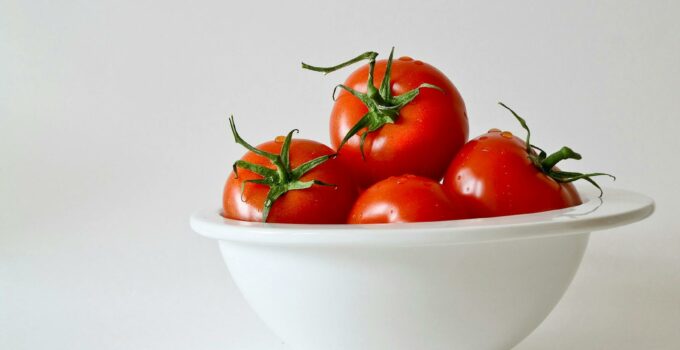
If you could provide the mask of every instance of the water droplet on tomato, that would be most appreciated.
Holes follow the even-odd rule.
[[[493,129],[489,129],[488,132],[489,133],[501,132],[501,130],[496,128],[491,128]]]
[[[274,141],[277,143],[282,143],[284,142],[286,137],[284,136],[279,136],[275,137]]]
[[[513,137],[513,134],[511,132],[507,131],[503,131],[502,133],[501,131],[501,136],[505,138],[509,138],[508,139]]]
[[[414,59],[408,56],[403,56],[398,59],[401,61],[411,61]]]
[[[414,63],[417,65],[423,65],[423,62],[419,60],[416,60]]]

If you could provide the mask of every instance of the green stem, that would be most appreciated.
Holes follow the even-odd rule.
[[[374,80],[375,58],[376,57],[372,57],[369,62],[369,69],[367,83],[367,90],[366,94],[368,98],[374,101],[378,105],[385,104],[385,100],[380,96],[379,90],[375,87]]]
[[[277,173],[279,177],[280,182],[285,183],[289,182],[289,171],[288,167],[285,166],[280,158],[271,162],[275,165]]]
[[[243,160],[236,161],[233,165],[234,176],[238,179],[238,168],[246,169],[256,174],[261,176],[261,178],[244,180],[241,185],[241,190],[242,200],[244,201],[243,194],[246,184],[250,183],[264,185],[270,187],[262,209],[262,221],[266,222],[271,208],[274,202],[281,196],[287,192],[293,190],[302,190],[315,185],[329,186],[330,185],[316,179],[311,181],[301,182],[300,178],[315,167],[335,156],[335,154],[321,156],[308,161],[291,170],[290,159],[290,151],[292,140],[292,135],[299,131],[295,128],[289,132],[283,142],[279,155],[263,151],[251,145],[241,138],[236,129],[234,118],[232,115],[229,119],[230,125],[235,141],[246,148],[250,151],[269,160],[276,169],[272,169],[260,164],[250,163]]]
[[[569,172],[557,170],[553,170],[556,164],[565,159],[574,159],[579,160],[582,158],[580,154],[565,146],[553,154],[547,155],[545,151],[538,147],[530,143],[530,130],[525,120],[516,113],[510,108],[501,102],[498,103],[512,113],[517,120],[527,132],[527,136],[525,141],[527,156],[536,167],[545,174],[554,180],[560,183],[569,183],[578,180],[584,180],[590,183],[600,191],[600,197],[603,193],[601,187],[591,178],[597,176],[608,176],[616,180],[614,176],[604,173],[585,173]],[[533,149],[541,151],[537,155]]]
[[[375,59],[379,54],[375,52],[370,51],[362,54],[354,58],[347,61],[331,67],[322,67],[312,66],[302,62],[302,68],[327,74],[343,68],[366,59],[373,61],[375,61]]]
[[[255,147],[251,145],[242,138],[237,131],[233,115],[229,119],[230,127],[234,138],[236,143],[241,145],[252,152],[256,154],[271,160],[274,161],[278,156],[274,154],[264,151],[260,150]]]
[[[362,129],[366,128],[366,132],[362,133],[359,147],[364,160],[364,141],[369,133],[376,131],[386,124],[395,122],[399,116],[399,111],[417,96],[421,88],[433,88],[443,92],[441,88],[424,82],[416,88],[397,96],[392,96],[391,89],[391,73],[394,51],[393,47],[387,60],[384,75],[379,88],[374,84],[374,75],[377,53],[372,51],[366,52],[348,61],[332,67],[317,67],[302,63],[302,68],[325,73],[326,74],[363,60],[369,60],[366,93],[362,93],[350,87],[343,85],[337,85],[333,92],[333,97],[335,101],[337,88],[341,88],[358,98],[367,107],[368,111],[350,130],[343,139],[336,152],[340,150],[350,138],[358,134]]]
[[[515,118],[517,119],[520,124],[525,130],[527,132],[527,136],[525,141],[526,147],[527,152],[531,155],[532,147],[530,140],[531,136],[531,132],[525,120],[521,117],[513,110],[502,102],[498,102],[499,106],[500,105],[512,113]]]
[[[385,100],[389,99],[391,95],[391,68],[393,59],[394,51],[394,47],[392,47],[387,62],[383,80],[380,87],[380,96]]]
[[[579,160],[582,158],[581,155],[575,152],[570,148],[565,146],[556,152],[548,156],[540,162],[541,167],[544,171],[548,172],[558,163],[563,160],[568,159],[574,159]]]

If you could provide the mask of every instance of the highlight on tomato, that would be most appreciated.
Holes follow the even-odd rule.
[[[335,152],[327,146],[312,140],[300,139],[293,139],[293,134],[299,130],[293,129],[285,137],[280,136],[273,140],[254,147],[241,138],[236,129],[233,116],[230,120],[231,131],[236,142],[249,150],[242,158],[233,164],[233,171],[226,182],[223,194],[223,215],[227,218],[248,221],[258,221],[276,223],[296,223],[335,224],[344,223],[358,193],[358,188],[351,178],[347,176],[341,164],[335,157]]]
[[[436,221],[462,219],[468,216],[466,209],[460,204],[449,197],[438,182],[429,178],[409,174],[388,178],[378,182],[367,189],[360,195],[349,214],[348,223],[353,224],[392,223]]]
[[[468,120],[464,102],[459,92],[450,80],[434,66],[406,56],[393,60],[394,47],[388,59],[375,61],[379,53],[367,52],[334,67],[317,67],[302,63],[303,68],[328,74],[360,61],[368,60],[367,64],[360,67],[350,74],[344,83],[337,86],[340,91],[334,98],[334,104],[330,118],[330,134],[331,144],[339,153],[339,159],[346,164],[360,186],[364,188],[387,177],[405,174],[412,174],[437,180],[441,178],[451,160],[466,141],[468,136]]]
[[[567,159],[581,159],[581,155],[566,146],[549,155],[543,150],[530,142],[531,132],[524,119],[503,103],[498,104],[510,111],[527,133],[526,139],[522,140],[509,132],[494,129],[468,142],[460,151],[450,165],[443,179],[443,187],[455,201],[463,204],[473,217],[490,217],[538,212],[564,208],[581,204],[581,199],[572,182],[583,179],[599,189],[602,195],[602,189],[592,178],[598,176],[614,176],[604,173],[584,173],[561,171],[556,165],[561,161]]]

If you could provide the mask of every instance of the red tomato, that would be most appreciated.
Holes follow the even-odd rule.
[[[509,132],[493,129],[467,143],[456,156],[450,165],[443,179],[443,187],[454,199],[465,206],[473,217],[489,217],[538,212],[568,207],[581,204],[581,198],[571,182],[580,179],[584,179],[599,187],[590,177],[609,174],[597,173],[585,174],[560,171],[554,164],[564,159],[581,159],[580,155],[565,147],[549,156],[539,149],[540,153],[535,152],[536,147],[529,143],[530,132],[524,120],[507,107],[500,104],[512,112],[528,133],[527,140],[522,140]]]
[[[299,179],[288,184],[292,188],[274,199],[265,221],[273,223],[297,223],[330,224],[345,223],[349,211],[358,195],[358,187],[347,175],[337,159],[329,158],[303,174]],[[264,184],[249,182],[265,180],[263,176],[245,168],[239,168],[238,177],[232,172],[225,184],[223,199],[223,215],[228,218],[247,221],[263,221],[263,208],[272,187]],[[289,169],[295,169],[304,163],[317,158],[334,154],[333,150],[322,144],[311,140],[295,139],[290,142],[289,155]],[[276,166],[267,158],[249,151],[240,160],[245,162],[268,169],[276,170]],[[275,154],[279,154],[285,142],[284,137],[277,137],[275,141],[266,142],[258,146],[258,150]],[[239,166],[244,163],[236,162],[235,167]],[[315,180],[319,183],[309,183]],[[298,189],[293,187],[304,187]]]
[[[473,217],[488,217],[547,211],[581,204],[581,200],[572,183],[559,183],[538,169],[528,157],[524,141],[506,131],[504,132],[493,130],[467,143],[454,159],[444,177],[443,187],[455,200],[464,204]]]
[[[466,141],[468,136],[468,120],[463,99],[454,85],[442,72],[427,63],[407,57],[402,57],[391,62],[391,72],[385,84],[387,91],[373,96],[369,105],[380,106],[392,106],[392,110],[374,108],[379,117],[361,129],[358,134],[351,136],[339,151],[339,157],[349,168],[360,185],[364,187],[391,176],[411,174],[427,177],[439,181],[451,160]],[[343,88],[337,96],[330,118],[330,137],[332,146],[337,149],[351,130],[369,111],[366,102]],[[372,64],[370,63],[359,68],[349,76],[342,87],[352,89],[361,94],[367,94],[369,72]],[[388,60],[375,61],[373,84],[379,90],[385,77]],[[398,101],[414,91],[418,95],[402,106]],[[306,68],[328,72],[337,68],[318,68],[305,65]],[[366,134],[363,148],[365,159],[362,159],[361,136]],[[430,84],[440,89],[427,86],[421,84]]]
[[[405,175],[396,177],[390,177],[375,184],[364,191],[356,201],[349,215],[348,223],[353,224],[378,223],[416,222],[462,219],[467,216],[466,211],[461,204],[451,200],[438,182],[428,178],[411,175]]]

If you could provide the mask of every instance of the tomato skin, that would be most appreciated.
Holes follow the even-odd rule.
[[[394,124],[386,124],[381,128],[367,135],[364,146],[365,160],[362,159],[360,149],[360,133],[350,138],[339,152],[339,157],[353,173],[358,184],[364,188],[387,177],[405,174],[412,174],[440,180],[451,160],[468,138],[468,122],[464,102],[456,88],[444,74],[431,65],[405,57],[393,61],[391,71],[391,89],[394,96],[400,95],[417,87],[424,82],[440,87],[443,91],[430,88],[421,88],[418,96],[400,110],[399,116]],[[330,117],[330,137],[332,146],[337,149],[345,135],[368,111],[367,107],[356,97],[341,89],[337,97]],[[355,71],[347,78],[345,85],[365,94],[369,65],[365,65]],[[378,88],[385,74],[386,60],[378,60],[375,65],[374,84]]]
[[[340,162],[336,159],[331,158],[313,169],[301,177],[300,181],[318,180],[337,186],[333,187],[316,185],[306,189],[289,191],[277,199],[274,203],[267,219],[268,223],[290,223],[333,224],[344,223],[355,199],[358,195],[358,188],[351,178],[347,175]],[[223,215],[228,218],[246,221],[261,222],[264,202],[270,187],[259,184],[247,183],[242,194],[241,187],[244,180],[263,178],[247,169],[238,169],[238,179],[232,172],[226,182],[223,195]],[[290,166],[294,168],[305,162],[318,157],[335,153],[332,149],[320,143],[311,140],[301,139],[293,139],[290,148]],[[269,160],[251,152],[247,152],[241,159],[245,161],[275,169]],[[280,153],[282,142],[269,141],[256,147],[261,150],[276,154]]]
[[[413,175],[405,175],[396,177],[390,177],[379,182],[368,188],[359,196],[352,209],[348,218],[348,223],[353,224],[384,223],[416,222],[450,220],[466,218],[467,214],[464,208],[452,200],[445,192],[439,183],[431,179]]]
[[[530,213],[564,208],[581,204],[581,198],[572,183],[559,183],[539,170],[528,157],[525,142],[508,132],[491,131],[470,141],[464,146],[451,163],[443,179],[443,187],[453,199],[464,204],[473,217],[490,217]]]

